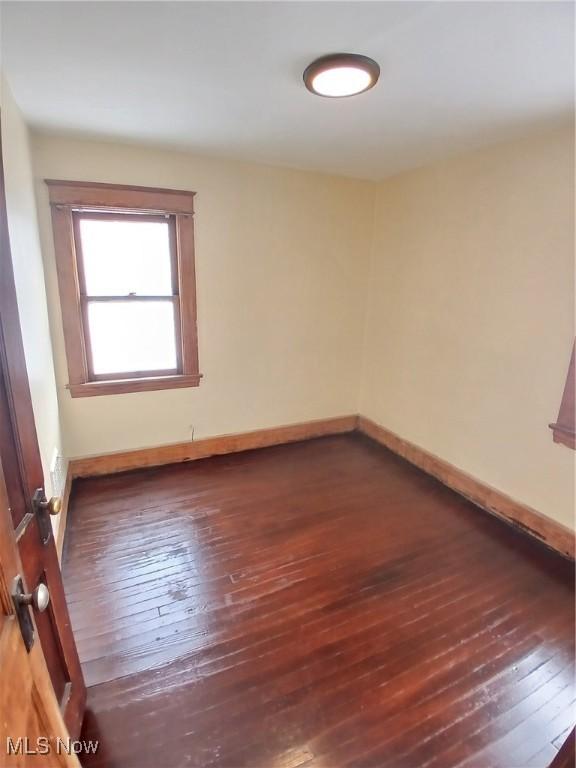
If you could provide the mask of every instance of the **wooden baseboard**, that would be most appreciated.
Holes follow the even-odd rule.
[[[215,455],[232,453],[304,440],[329,435],[339,434],[354,431],[357,425],[357,415],[350,415],[265,429],[244,433],[205,438],[196,441],[76,459],[70,461],[70,471],[73,478],[115,473],[129,470],[195,460]]]
[[[575,553],[575,533],[568,528],[471,476],[449,463],[379,425],[366,417],[358,416],[358,430],[380,444],[391,450],[482,508],[540,540],[561,554],[574,559]]]
[[[68,510],[72,485],[73,477],[71,469],[71,464],[69,461],[68,465],[64,489],[62,497],[62,505],[59,517],[59,524],[56,537],[56,548],[59,560],[61,563],[63,549],[65,532],[67,520]]]
[[[399,455],[482,508],[540,540],[561,554],[575,559],[575,535],[570,529],[471,476],[444,460],[393,433],[364,416],[350,415],[242,433],[206,438],[195,441],[89,457],[72,459],[69,464],[56,547],[61,557],[69,498],[73,478],[110,474],[124,471],[187,461],[299,441],[357,430]]]

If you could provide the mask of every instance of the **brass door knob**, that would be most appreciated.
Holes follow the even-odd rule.
[[[62,499],[59,497],[51,497],[48,503],[48,510],[51,515],[57,515],[61,512],[62,506]]]
[[[44,509],[49,512],[50,515],[57,515],[61,512],[62,506],[62,499],[59,497],[51,497],[50,500],[45,500],[40,502],[40,506]]]
[[[37,612],[44,612],[48,606],[50,600],[50,596],[48,588],[45,584],[40,583],[32,593],[26,593],[17,595],[14,600],[23,605],[32,606]]]

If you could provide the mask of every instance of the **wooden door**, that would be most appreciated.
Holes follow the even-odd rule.
[[[4,768],[34,766],[41,768],[81,768],[64,723],[40,645],[36,639],[28,652],[25,644],[12,595],[13,587],[17,578],[23,571],[12,524],[3,472],[0,465],[0,712],[0,765]],[[23,607],[31,618],[33,613],[31,607]]]
[[[65,598],[60,568],[43,490],[43,476],[22,341],[10,251],[0,139],[0,461],[3,467],[8,504],[25,580],[31,592],[41,583],[49,587],[50,601],[47,610],[36,616],[39,637],[51,681],[68,730],[73,738],[79,735],[85,706],[86,691]]]

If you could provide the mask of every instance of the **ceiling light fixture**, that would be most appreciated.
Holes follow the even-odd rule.
[[[324,56],[311,63],[305,70],[303,74],[303,79],[307,89],[317,95],[332,98],[340,98],[355,95],[368,90],[377,83],[380,73],[380,68],[376,61],[366,56],[348,53],[337,53]]]

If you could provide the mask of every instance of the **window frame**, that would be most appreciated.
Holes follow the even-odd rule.
[[[46,179],[51,207],[56,263],[69,381],[67,385],[72,397],[80,397],[199,386],[201,376],[198,365],[194,241],[194,192],[98,183]],[[148,301],[155,297],[144,296],[120,296],[86,297],[79,226],[81,219],[96,218],[154,220],[168,220],[173,281],[172,294],[155,298],[165,301],[171,299],[174,307],[177,356],[177,370],[138,371],[110,375],[94,374],[87,317],[88,301]]]
[[[576,427],[575,398],[576,376],[575,371],[576,341],[573,347],[557,421],[549,425],[552,431],[554,442],[562,444],[576,451]]]

